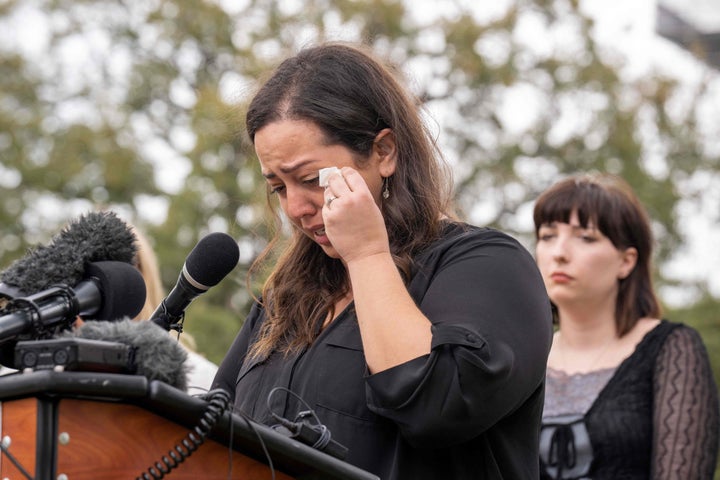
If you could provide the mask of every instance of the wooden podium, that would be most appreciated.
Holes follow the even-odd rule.
[[[46,370],[28,373],[17,373],[0,377],[0,428],[4,451],[0,455],[0,479],[32,478],[38,480],[88,480],[92,479],[121,480],[140,478],[179,445],[204,417],[208,404],[204,399],[191,396],[164,383],[134,375],[82,372],[57,372]],[[213,479],[283,480],[296,479],[378,480],[376,476],[285,436],[268,427],[226,412],[211,429],[207,438],[186,458],[161,477],[180,480]]]

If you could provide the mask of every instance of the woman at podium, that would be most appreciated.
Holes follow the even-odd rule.
[[[275,250],[275,240],[254,265],[253,273],[268,265],[271,271],[243,326],[219,368],[212,387],[226,389],[233,395],[235,411],[267,425],[307,425],[320,436],[318,446],[330,438],[347,449],[345,460],[384,479],[534,479],[538,477],[538,441],[546,363],[553,331],[550,304],[533,258],[516,240],[501,232],[464,223],[452,213],[450,175],[418,108],[419,101],[411,96],[396,77],[395,69],[357,45],[331,43],[305,49],[282,63],[255,95],[246,114],[247,128],[267,184],[271,204],[277,202],[292,231],[284,250]]]

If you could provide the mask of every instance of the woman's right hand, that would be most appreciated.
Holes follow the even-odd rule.
[[[378,254],[390,253],[387,231],[382,214],[376,202],[363,177],[354,169],[350,167],[343,167],[340,174],[333,174],[329,177],[328,186],[325,191],[325,204],[323,208],[323,216],[326,233],[334,248],[346,264],[359,259]]]

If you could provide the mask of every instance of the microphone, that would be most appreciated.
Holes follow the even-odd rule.
[[[62,337],[76,340],[99,341],[106,343],[108,348],[114,348],[118,343],[127,346],[132,352],[130,364],[124,371],[144,376],[151,380],[159,380],[181,390],[187,390],[187,377],[190,367],[186,364],[187,354],[184,348],[165,331],[151,322],[127,318],[117,322],[105,321],[99,321],[87,322],[70,332],[65,332]],[[113,363],[105,361],[106,365]]]
[[[137,315],[144,304],[146,293],[144,281],[139,271],[130,264],[116,261],[104,261],[89,264],[86,273],[86,279],[80,282],[73,288],[63,285],[58,285],[30,296],[15,298],[0,312],[8,312],[0,317],[0,343],[18,339],[25,340],[50,337],[57,329],[68,329],[79,315],[85,319],[100,318],[110,320]]]
[[[239,248],[236,241],[229,234],[218,232],[207,235],[200,240],[187,257],[175,286],[152,314],[150,320],[167,331],[171,329],[181,332],[185,308],[198,296],[204,293],[211,287],[220,282],[237,264],[239,260]]]
[[[15,261],[0,274],[0,295],[9,298],[19,297],[46,289],[55,284],[75,285],[83,279],[87,265],[92,262],[113,261],[132,263],[136,253],[135,235],[125,222],[119,219],[113,211],[88,213],[69,223],[60,233],[56,234],[48,245],[35,247],[24,257]]]

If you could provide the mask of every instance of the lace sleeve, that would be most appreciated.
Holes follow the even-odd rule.
[[[718,394],[706,350],[698,333],[687,326],[675,329],[667,338],[658,356],[655,370],[654,393],[654,418],[652,479],[712,479],[718,455],[718,441],[720,426]]]

